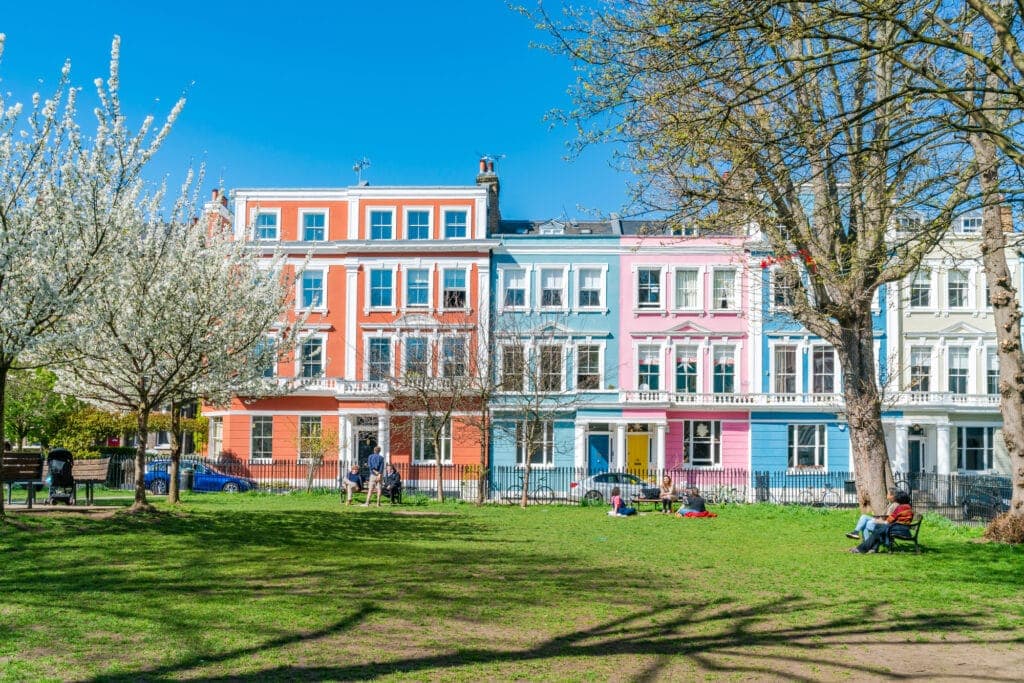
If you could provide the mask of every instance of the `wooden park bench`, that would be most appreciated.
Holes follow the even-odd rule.
[[[105,484],[107,480],[110,462],[110,458],[102,458],[100,459],[82,459],[74,461],[73,474],[76,486],[80,484],[85,484],[86,490],[86,504],[91,505],[93,502],[94,484]]]
[[[27,508],[32,509],[35,498],[36,486],[43,484],[43,459],[39,453],[5,452],[3,460],[3,467],[0,473],[0,481],[7,485],[8,504],[12,503],[13,485],[17,483],[27,484]]]
[[[902,534],[889,534],[890,541],[889,550],[892,551],[900,550],[903,546],[912,546],[915,553],[920,553],[920,546],[918,542],[918,537],[923,518],[922,513],[915,514],[907,532]]]

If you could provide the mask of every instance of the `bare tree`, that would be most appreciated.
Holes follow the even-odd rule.
[[[802,325],[835,347],[844,376],[844,394],[860,504],[879,513],[884,509],[886,487],[893,480],[883,434],[873,343],[871,300],[878,286],[907,277],[941,238],[966,196],[971,175],[968,146],[931,116],[927,101],[905,86],[911,76],[900,62],[854,42],[804,36],[800,27],[818,21],[816,3],[652,2],[629,0],[594,12],[571,12],[557,23],[542,11],[536,16],[578,68],[577,109],[560,116],[578,126],[580,146],[599,139],[622,142],[625,163],[641,178],[635,194],[642,207],[663,212],[673,221],[699,231],[728,232],[742,226],[777,255],[779,269],[793,292],[791,312]],[[846,33],[886,41],[896,29],[884,22],[849,22]]]

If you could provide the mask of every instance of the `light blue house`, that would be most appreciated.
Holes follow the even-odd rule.
[[[492,402],[492,465],[497,469],[522,466],[528,459],[540,478],[545,468],[572,468],[576,472],[605,470],[610,466],[613,428],[622,418],[618,403],[620,342],[619,337],[619,222],[502,221],[496,236],[499,240],[491,259],[492,323],[491,336],[492,362],[499,388]],[[539,443],[523,434],[530,424],[542,426],[541,445],[528,454],[528,442]],[[566,482],[551,482],[561,489]]]

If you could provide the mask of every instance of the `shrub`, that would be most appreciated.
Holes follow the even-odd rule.
[[[984,537],[989,540],[1015,544],[1019,544],[1024,543],[1024,515],[1007,512],[993,519],[984,532]]]

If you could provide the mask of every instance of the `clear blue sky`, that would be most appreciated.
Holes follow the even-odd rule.
[[[529,46],[544,35],[500,0],[355,2],[226,2],[126,3],[53,1],[42,6],[29,2],[6,3],[0,22],[7,39],[0,71],[0,87],[26,102],[33,91],[50,94],[64,58],[71,58],[73,79],[91,96],[93,77],[105,76],[111,37],[122,36],[122,97],[135,124],[145,112],[163,114],[183,91],[188,101],[183,115],[154,165],[154,175],[180,179],[189,161],[207,162],[207,190],[222,176],[226,187],[303,186],[344,186],[354,184],[353,161],[366,156],[373,163],[363,176],[375,185],[418,184],[460,185],[473,183],[480,153],[504,154],[497,167],[502,183],[502,214],[508,218],[583,217],[582,209],[616,212],[626,203],[628,177],[610,168],[611,148],[594,148],[575,161],[565,161],[571,130],[551,127],[542,119],[549,109],[569,106],[567,90],[574,78],[569,61]]]

